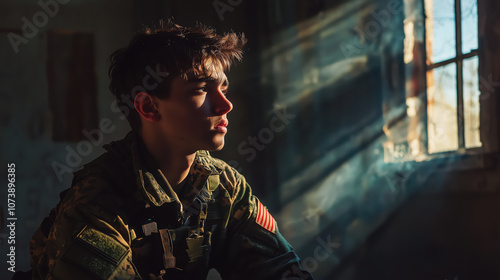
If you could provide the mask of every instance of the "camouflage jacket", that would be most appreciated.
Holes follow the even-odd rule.
[[[131,133],[124,139],[105,145],[107,152],[75,173],[71,188],[61,193],[61,200],[35,233],[30,243],[31,265],[35,279],[205,279],[210,268],[215,268],[223,279],[312,279],[310,273],[301,269],[297,255],[279,232],[275,221],[266,209],[253,194],[244,177],[223,161],[213,158],[206,151],[199,151],[183,185],[175,191],[171,187],[138,137]]]

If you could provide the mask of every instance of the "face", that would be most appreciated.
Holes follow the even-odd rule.
[[[175,77],[171,84],[171,90],[169,96],[164,99],[154,98],[159,113],[161,117],[158,122],[159,137],[163,137],[167,144],[171,145],[180,151],[188,153],[192,153],[198,150],[220,150],[224,145],[224,138],[227,131],[228,120],[226,114],[232,110],[232,103],[227,99],[226,94],[229,84],[226,76],[223,71],[215,71],[214,69],[209,77],[196,77],[192,75],[186,80],[179,76]]]

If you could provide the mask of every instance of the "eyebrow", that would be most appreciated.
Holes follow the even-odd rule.
[[[225,86],[229,86],[229,82],[227,78],[226,78],[222,81],[222,79],[219,79],[212,76],[207,76],[209,77],[203,77],[190,79],[189,82],[193,83],[206,82],[204,83],[215,82],[222,82]]]

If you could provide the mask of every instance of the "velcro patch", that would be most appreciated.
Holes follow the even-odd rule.
[[[94,275],[96,279],[108,279],[119,266],[122,261],[127,255],[128,249],[123,245],[109,236],[90,227],[87,227],[80,232],[63,257],[64,260]]]
[[[272,233],[276,234],[276,222],[266,208],[262,203],[258,202],[256,223],[268,231],[272,232]]]

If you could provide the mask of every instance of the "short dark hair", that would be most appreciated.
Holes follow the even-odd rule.
[[[133,130],[139,129],[141,125],[140,116],[133,106],[134,98],[138,92],[144,91],[151,95],[161,98],[168,98],[172,77],[179,75],[186,79],[191,74],[197,76],[206,75],[208,70],[207,60],[217,64],[226,72],[235,60],[242,60],[242,49],[246,42],[244,34],[237,34],[232,32],[222,35],[218,35],[215,30],[199,23],[194,27],[185,27],[175,24],[170,20],[168,21],[160,21],[159,26],[153,27],[147,27],[137,33],[132,39],[128,47],[119,49],[112,54],[110,58],[111,63],[109,74],[111,80],[109,88],[115,97],[118,105],[130,124]],[[152,83],[144,84],[148,74]]]

